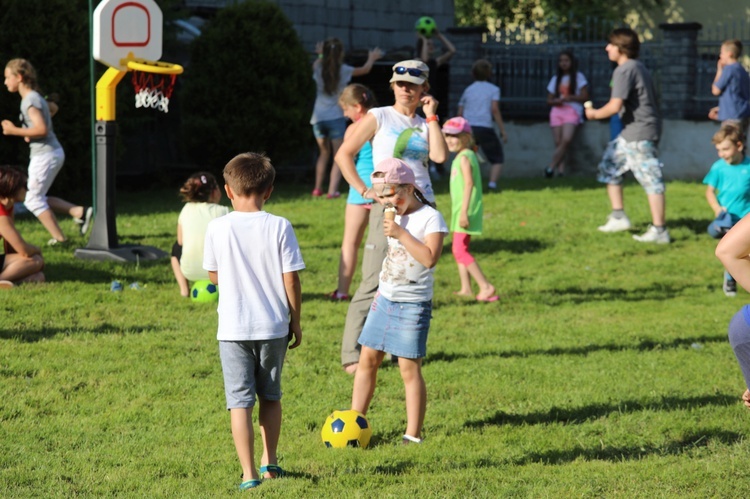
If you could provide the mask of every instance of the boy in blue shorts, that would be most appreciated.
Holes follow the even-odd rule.
[[[607,191],[612,209],[606,223],[597,229],[603,232],[617,232],[630,230],[631,224],[624,211],[622,180],[625,173],[630,170],[647,193],[652,222],[644,234],[632,236],[639,242],[666,244],[671,241],[665,220],[665,188],[660,161],[657,156],[657,146],[661,130],[661,119],[654,86],[650,73],[638,58],[640,45],[637,34],[629,28],[619,28],[612,31],[606,50],[610,61],[618,63],[612,77],[611,99],[601,109],[593,109],[587,101],[585,112],[588,119],[606,119],[617,113],[622,120],[623,128],[619,136],[608,144],[599,167],[598,181],[607,184]]]
[[[265,154],[245,153],[234,157],[224,168],[225,190],[235,211],[209,222],[206,232],[203,265],[213,283],[221,286],[218,307],[219,321],[217,335],[233,439],[243,472],[240,491],[261,485],[260,477],[254,463],[254,436],[252,414],[257,396],[260,402],[259,421],[263,442],[260,473],[264,479],[280,477],[284,472],[277,464],[276,453],[281,424],[281,393],[280,378],[288,343],[293,339],[292,350],[300,344],[302,335],[300,326],[301,288],[297,271],[305,267],[293,228],[287,220],[263,211],[264,203],[270,198],[276,172]]]
[[[719,97],[719,106],[712,108],[709,113],[709,117],[720,121],[724,124],[734,124],[738,126],[743,143],[746,143],[748,124],[750,120],[750,76],[738,61],[743,48],[740,40],[733,39],[724,41],[721,46],[715,78],[711,88],[712,94]]]
[[[712,237],[720,239],[741,219],[750,212],[750,160],[744,155],[744,146],[740,130],[736,125],[724,124],[713,137],[713,143],[716,147],[720,159],[714,163],[702,182],[707,185],[706,198],[716,218],[708,227],[708,232]],[[731,297],[736,295],[736,282],[729,272],[724,272],[723,290],[725,295]]]

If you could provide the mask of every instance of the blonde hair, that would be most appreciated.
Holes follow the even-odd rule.
[[[377,106],[377,102],[372,90],[362,84],[354,83],[356,84],[351,84],[344,88],[338,100],[340,106],[349,106],[360,105],[365,109],[371,109]]]
[[[32,65],[28,60],[20,58],[16,58],[9,61],[6,65],[6,69],[10,69],[13,74],[20,76],[23,83],[32,90],[39,92],[39,88],[36,71]]]
[[[728,140],[734,144],[737,144],[742,142],[740,130],[736,125],[732,124],[723,124],[720,128],[714,135],[711,142],[715,145],[719,144],[725,140]]]
[[[738,59],[741,55],[743,50],[743,46],[741,41],[737,39],[730,39],[726,40],[722,43],[722,47],[726,47],[732,55],[733,59]]]

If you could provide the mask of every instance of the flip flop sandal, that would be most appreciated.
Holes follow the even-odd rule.
[[[284,470],[279,466],[275,464],[268,464],[260,467],[260,471],[261,477],[267,473],[271,473],[276,475],[269,479],[279,478],[283,477],[285,474]]]
[[[253,479],[242,482],[239,486],[239,490],[242,491],[257,487],[261,485],[261,480],[257,479]]]

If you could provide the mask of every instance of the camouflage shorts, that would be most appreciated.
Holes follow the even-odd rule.
[[[626,172],[631,171],[637,180],[648,194],[660,194],[666,192],[662,172],[662,165],[657,156],[658,151],[655,141],[637,141],[629,142],[621,137],[617,138],[609,143],[598,168],[599,172],[597,178],[599,182],[614,185],[620,185]]]

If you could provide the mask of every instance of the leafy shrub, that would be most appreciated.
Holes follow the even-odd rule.
[[[248,151],[265,151],[276,164],[294,158],[311,143],[309,120],[315,93],[309,60],[291,23],[277,6],[263,1],[250,1],[222,9],[204,29],[202,35],[193,43],[190,67],[186,70],[185,85],[181,96],[183,112],[182,127],[182,143],[190,159],[206,167],[222,165],[237,153]]]

